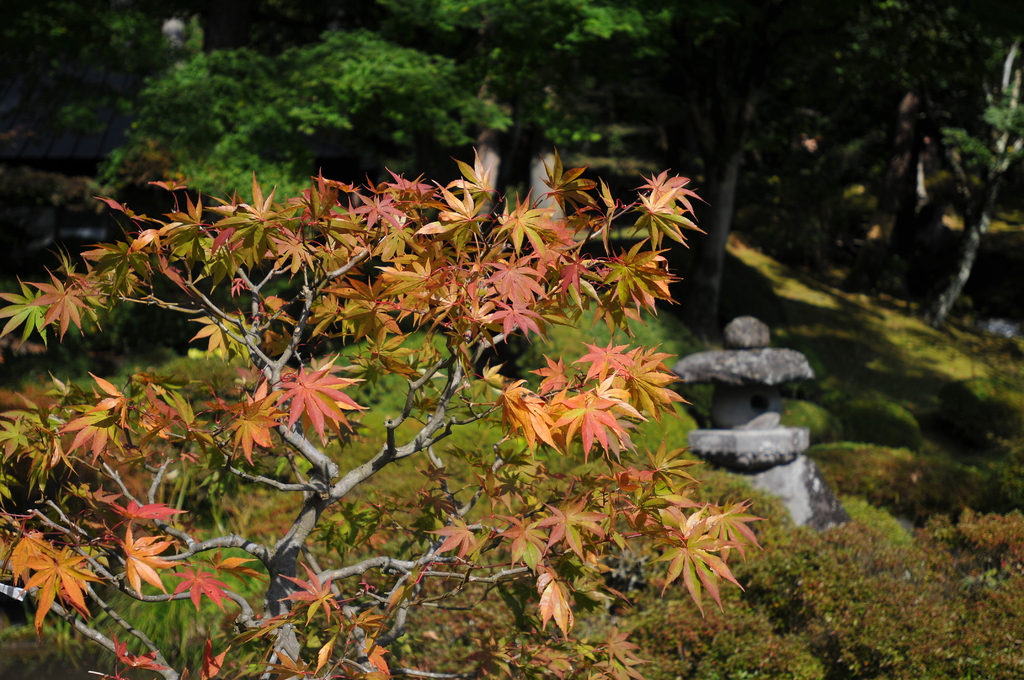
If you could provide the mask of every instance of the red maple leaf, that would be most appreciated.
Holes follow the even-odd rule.
[[[304,369],[285,377],[281,384],[281,392],[285,401],[290,401],[289,427],[293,426],[304,416],[310,421],[321,438],[325,440],[325,420],[332,421],[336,425],[352,429],[344,413],[347,410],[366,410],[340,389],[361,382],[361,380],[340,378],[331,374],[339,367],[329,366],[308,374]]]
[[[178,594],[186,590],[190,590],[190,598],[197,611],[200,609],[200,598],[205,594],[223,611],[225,611],[223,604],[224,590],[229,586],[216,578],[212,573],[199,568],[185,567],[182,572],[175,572],[170,575],[184,579],[175,587],[174,594]]]
[[[165,520],[177,514],[182,514],[187,511],[172,508],[162,503],[143,505],[138,504],[135,500],[130,500],[126,507],[111,503],[115,511],[131,520]]]

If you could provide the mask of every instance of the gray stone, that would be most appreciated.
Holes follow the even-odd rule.
[[[723,331],[724,346],[729,349],[751,349],[768,347],[770,343],[770,331],[768,325],[753,316],[742,316],[734,319],[726,325]]]
[[[748,350],[721,350],[701,352],[687,356],[674,364],[673,371],[687,382],[716,382],[731,385],[765,385],[774,386],[793,381],[814,379],[814,373],[805,356],[796,350],[777,348],[763,348]]]
[[[744,430],[768,430],[773,429],[779,426],[781,419],[781,413],[777,411],[769,411],[741,425],[736,426],[735,429]]]
[[[737,471],[756,471],[790,462],[809,447],[809,430],[805,428],[778,427],[773,429],[755,430],[730,429],[694,430],[689,433],[688,443],[694,453],[713,464]]]
[[[711,417],[714,427],[728,429],[743,425],[767,412],[781,412],[782,406],[781,392],[777,386],[753,385],[737,386],[716,384],[712,402]]]
[[[804,455],[799,455],[787,464],[777,466],[767,470],[748,475],[748,479],[754,487],[765,491],[780,498],[789,511],[796,526],[809,526],[819,531],[844,524],[850,520],[849,516],[827,485],[815,463]]]

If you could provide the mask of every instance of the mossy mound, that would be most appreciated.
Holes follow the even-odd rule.
[[[912,533],[905,528],[894,516],[885,510],[872,505],[865,499],[855,496],[840,496],[840,501],[852,520],[870,528],[879,533],[889,543],[902,546],[910,546],[914,542]]]
[[[953,514],[967,508],[988,510],[998,506],[1000,495],[991,476],[972,467],[953,462],[921,456],[906,448],[893,448],[863,443],[841,442],[812,446],[806,454],[816,461],[830,487],[838,494],[862,497],[874,506],[884,508],[893,514],[919,520],[937,513]]]
[[[879,399],[863,399],[846,402],[841,410],[841,417],[845,439],[895,448],[905,447],[916,451],[920,449],[924,442],[918,422],[910,412],[898,404]]]
[[[986,378],[973,378],[968,380],[946,384],[939,392],[940,412],[943,419],[956,433],[968,442],[976,446],[987,447],[1001,441],[1024,442],[1024,395],[998,379]]]
[[[824,443],[838,441],[843,438],[843,430],[841,421],[822,406],[809,401],[793,399],[785,399],[783,405],[781,424],[788,427],[807,427],[810,431],[810,440],[812,444]]]

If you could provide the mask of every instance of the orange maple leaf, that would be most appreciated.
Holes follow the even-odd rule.
[[[170,540],[162,540],[155,536],[142,537],[134,539],[131,526],[129,525],[123,545],[126,556],[126,575],[131,586],[138,593],[142,594],[141,579],[157,587],[166,593],[165,588],[156,569],[176,567],[175,563],[156,556],[172,545]]]
[[[63,602],[71,605],[84,616],[88,617],[89,613],[84,598],[84,592],[87,581],[100,582],[99,578],[86,568],[79,566],[86,558],[73,552],[70,547],[64,547],[58,555],[51,550],[41,550],[25,562],[26,566],[35,572],[25,585],[26,590],[36,587],[37,608],[34,621],[37,634],[41,634],[42,623],[54,600],[58,595]]]
[[[542,627],[546,625],[552,618],[566,636],[574,624],[574,616],[570,605],[566,586],[554,578],[550,572],[545,571],[538,576],[537,583],[537,589],[540,595],[540,608],[542,619]]]
[[[498,399],[498,403],[502,409],[502,423],[514,432],[521,432],[526,439],[529,447],[534,448],[538,438],[553,448],[558,448],[551,434],[553,423],[551,417],[547,412],[547,403],[525,387],[525,380],[518,380],[507,386]]]

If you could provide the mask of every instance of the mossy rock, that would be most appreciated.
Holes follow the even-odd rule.
[[[839,500],[852,520],[874,530],[886,538],[889,543],[899,546],[911,546],[914,541],[912,534],[891,514],[885,510],[871,505],[866,499],[856,496],[841,496]]]
[[[788,427],[807,427],[810,431],[810,440],[812,444],[831,442],[841,440],[843,431],[842,424],[839,419],[822,406],[809,401],[794,399],[784,399],[781,424]]]
[[[969,380],[946,384],[939,392],[940,412],[943,419],[959,435],[972,444],[986,448],[1001,441],[1018,442],[1024,440],[1024,396],[1002,381],[990,378],[974,378]]]
[[[936,513],[953,514],[967,508],[991,510],[1000,502],[993,477],[975,468],[950,461],[922,456],[906,448],[893,448],[864,443],[840,442],[813,446],[806,453],[817,462],[827,483],[839,495],[859,496],[875,506],[884,508],[895,515],[920,520]]]
[[[841,416],[845,438],[850,441],[864,442],[894,448],[903,447],[919,451],[924,442],[917,419],[907,410],[898,404],[878,399],[852,400],[843,405]]]

